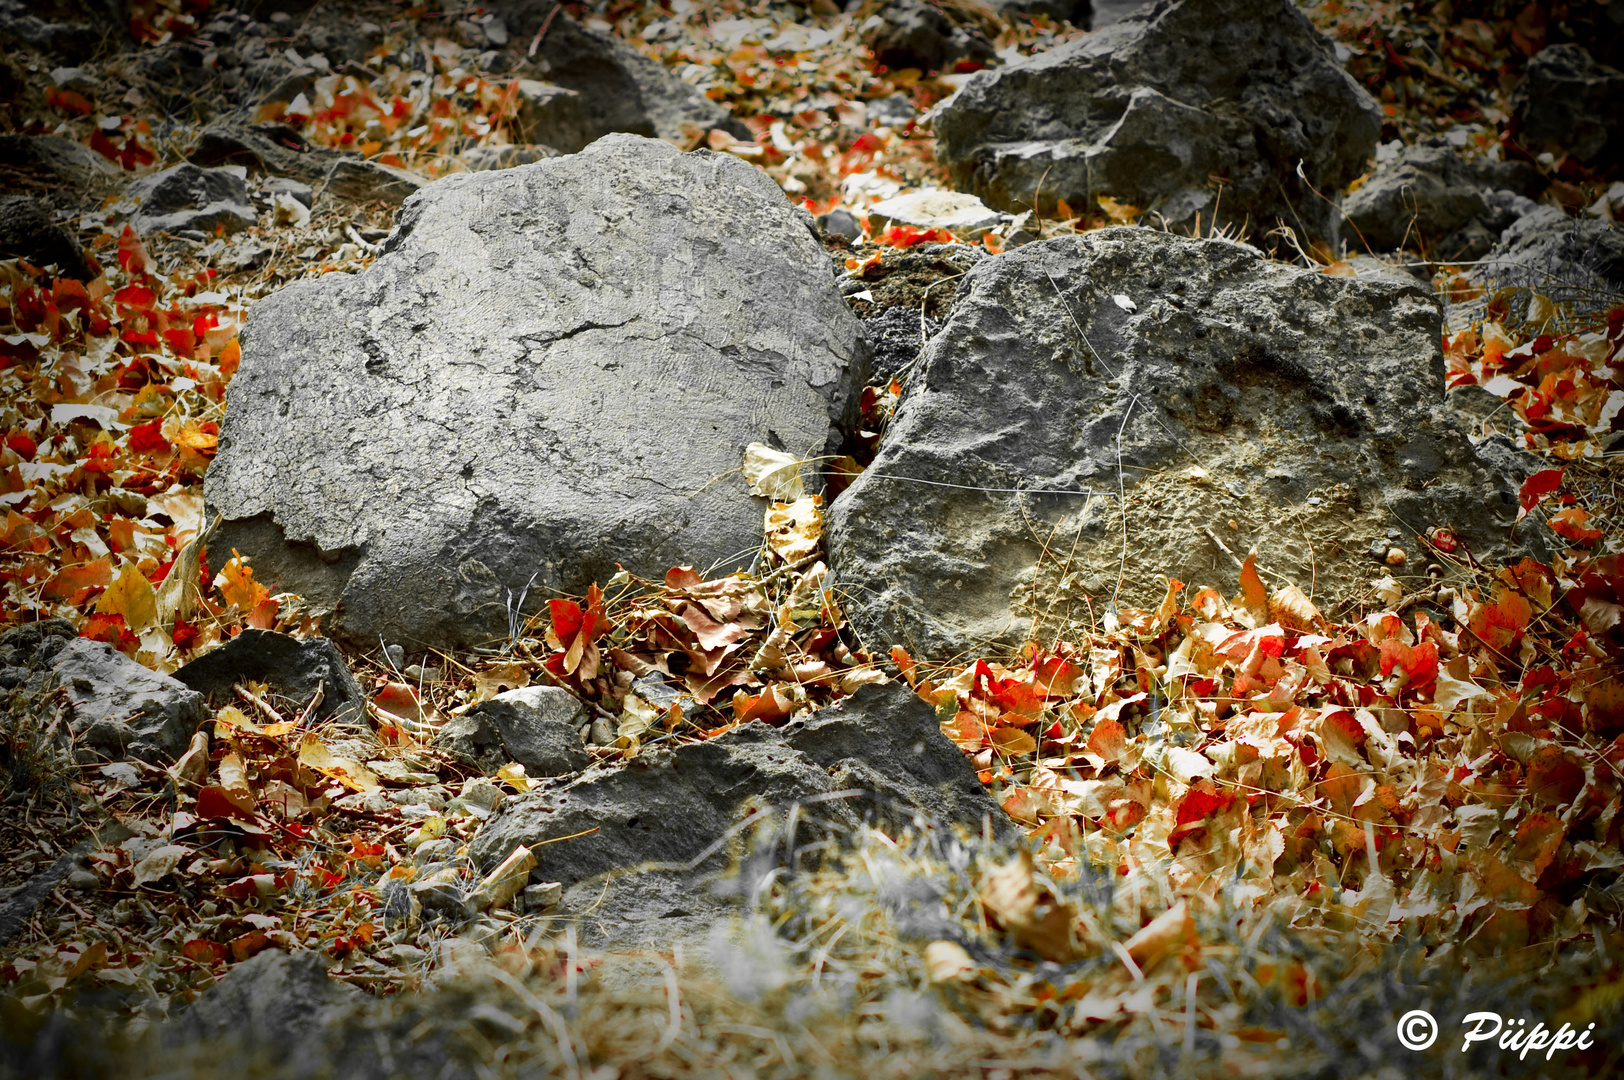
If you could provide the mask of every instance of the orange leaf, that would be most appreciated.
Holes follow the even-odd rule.
[[[1549,523],[1552,530],[1578,544],[1588,545],[1602,539],[1603,531],[1587,527],[1589,516],[1587,511],[1577,506],[1571,506],[1551,516]]]
[[[252,612],[269,597],[269,590],[254,580],[248,560],[233,549],[233,558],[223,567],[214,584],[227,604],[245,612]]]
[[[1095,724],[1087,743],[1089,750],[1109,764],[1113,764],[1122,758],[1126,750],[1126,733],[1124,727],[1116,720],[1105,718]]]
[[[196,963],[212,965],[223,963],[228,955],[224,946],[202,939],[192,939],[182,943],[181,952],[185,958]]]

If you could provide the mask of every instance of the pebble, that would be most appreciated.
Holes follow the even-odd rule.
[[[393,667],[398,668],[404,664],[405,658],[405,652],[404,647],[398,644],[390,644],[386,646],[384,651],[388,661]]]
[[[100,879],[93,871],[81,869],[71,872],[67,877],[66,882],[70,889],[81,892],[94,890],[100,888]]]

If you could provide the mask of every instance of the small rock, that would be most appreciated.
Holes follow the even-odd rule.
[[[476,778],[465,781],[458,796],[465,804],[478,806],[490,811],[495,811],[501,804],[506,795],[500,788],[486,779]]]
[[[533,913],[543,911],[558,906],[562,898],[563,886],[557,882],[550,882],[527,886],[523,891],[522,900],[525,911]]]
[[[75,237],[53,219],[44,206],[25,194],[0,198],[0,257],[19,257],[41,268],[55,266],[62,275],[86,282],[95,276],[86,255]]]
[[[241,170],[230,167],[205,169],[189,163],[175,166],[134,182],[126,190],[126,196],[136,202],[137,208],[131,218],[132,226],[143,236],[155,233],[193,230],[212,235],[217,227],[233,233],[254,225],[258,217],[250,201],[245,178]]]
[[[391,644],[386,646],[385,651],[386,658],[392,667],[398,669],[404,664],[405,658],[405,651],[402,645],[396,644]]]
[[[410,886],[412,894],[422,906],[422,910],[443,913],[461,913],[463,906],[463,881],[457,869],[447,867],[433,873]]]
[[[457,842],[448,837],[442,837],[421,843],[414,854],[414,859],[420,867],[435,863],[445,862],[454,856],[457,848]]]
[[[816,225],[826,235],[836,235],[844,237],[851,243],[862,239],[864,235],[863,227],[857,216],[844,207],[832,210],[816,217]]]
[[[591,722],[589,738],[592,744],[598,746],[610,746],[616,741],[616,733],[613,726],[607,718],[598,717]]]
[[[372,161],[346,158],[334,162],[329,170],[324,189],[328,195],[356,202],[382,202],[398,205],[428,182],[422,178],[406,170]]]
[[[269,177],[265,182],[267,191],[273,196],[285,195],[297,201],[307,208],[313,207],[314,190],[308,183],[288,177]]]
[[[871,122],[892,127],[900,127],[916,117],[917,112],[908,97],[900,92],[886,97],[867,102],[868,117]]]
[[[72,91],[88,96],[93,94],[101,88],[102,82],[83,67],[58,67],[50,73],[51,82],[59,89]]]
[[[101,883],[99,877],[93,872],[81,869],[71,872],[66,879],[67,886],[76,891],[90,891],[99,888]]]
[[[990,209],[973,195],[943,190],[924,190],[901,195],[876,204],[868,210],[871,224],[881,229],[889,225],[900,225],[923,229],[940,228],[962,238],[974,237],[1003,222],[1004,215]]]
[[[574,734],[586,710],[580,701],[563,688],[549,686],[532,686],[506,692],[476,706],[467,714],[467,718],[489,720],[499,734],[507,758],[525,766],[527,775],[535,777],[563,775],[584,769],[589,762]]]

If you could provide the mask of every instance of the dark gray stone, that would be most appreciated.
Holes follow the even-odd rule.
[[[382,202],[397,206],[428,183],[423,178],[404,169],[358,158],[343,158],[333,162],[328,171],[323,189],[323,194],[353,202]]]
[[[1399,280],[1335,278],[1269,261],[1253,248],[1231,242],[1190,240],[1150,229],[1117,228],[1037,243],[980,263],[963,278],[952,316],[930,341],[873,463],[830,507],[825,535],[851,624],[871,653],[900,642],[917,656],[943,659],[1024,640],[1037,624],[1043,637],[1069,636],[1115,603],[1153,609],[1167,588],[1158,574],[1234,591],[1236,569],[1211,536],[1243,555],[1254,543],[1270,589],[1289,580],[1329,608],[1360,593],[1375,569],[1352,539],[1398,525],[1412,532],[1448,525],[1488,561],[1503,553],[1518,482],[1537,465],[1514,454],[1487,460],[1443,410],[1444,378],[1439,308],[1426,288]]]
[[[940,733],[934,711],[900,683],[865,686],[857,694],[779,729],[754,722],[706,742],[647,752],[625,767],[509,799],[477,835],[469,854],[488,870],[523,843],[539,861],[531,878],[565,885],[565,912],[589,915],[590,926],[611,940],[660,934],[689,920],[705,921],[718,910],[718,900],[707,882],[728,863],[726,837],[751,809],[805,802],[803,842],[817,834],[819,818],[852,829],[866,815],[896,826],[920,816],[941,824],[957,823],[978,834],[987,821],[997,833],[1014,828],[977,779],[968,759]],[[818,796],[860,788],[855,796],[816,801]]]
[[[1095,195],[1108,195],[1153,212],[1175,229],[1234,222],[1261,236],[1279,218],[1302,234],[1326,236],[1337,221],[1329,205],[1307,185],[1331,198],[1362,172],[1381,128],[1378,104],[1337,63],[1329,43],[1290,0],[1163,0],[1105,29],[1004,67],[978,74],[932,113],[937,155],[959,190],[973,192],[993,207],[1016,212],[1038,206],[1047,214],[1061,197],[1074,207],[1087,207]]]
[[[233,685],[250,680],[263,683],[274,693],[286,699],[290,710],[303,709],[321,687],[322,698],[311,720],[358,725],[366,720],[366,696],[333,642],[322,637],[301,641],[289,635],[250,627],[218,647],[176,670],[172,678],[209,698],[215,707],[234,702]]]
[[[561,123],[558,130],[530,132],[525,137],[571,153],[609,133],[626,132],[691,145],[717,127],[747,141],[755,137],[724,108],[614,35],[586,28],[547,0],[506,0],[494,6],[515,41],[529,43],[545,21],[547,26],[532,63],[550,83],[578,93],[569,126]]]
[[[509,759],[525,766],[527,776],[540,777],[563,775],[582,771],[591,761],[582,745],[579,730],[587,715],[582,702],[561,687],[533,686],[505,692],[469,711],[488,719],[498,730]]]
[[[1530,151],[1564,154],[1587,165],[1603,167],[1624,162],[1624,73],[1595,60],[1587,50],[1576,44],[1547,45],[1529,61],[1524,78],[1512,93],[1513,136]]]
[[[133,757],[149,761],[169,760],[184,751],[193,733],[210,715],[204,697],[171,677],[155,673],[103,643],[77,637],[63,645],[49,661],[56,684],[64,690],[63,719],[80,746],[117,758]]]
[[[8,134],[0,136],[0,160],[12,167],[35,175],[60,181],[61,186],[91,193],[108,186],[121,175],[121,170],[102,155],[84,145],[59,136],[30,136]]]
[[[737,477],[705,487],[705,480],[737,470],[746,443],[763,440],[817,455],[838,446],[866,367],[866,341],[838,294],[810,222],[764,174],[735,159],[630,136],[610,136],[582,153],[512,170],[452,175],[407,200],[383,254],[366,272],[298,282],[254,305],[216,456],[205,479],[208,513],[225,515],[217,546],[256,555],[256,573],[331,613],[324,630],[356,641],[448,645],[507,636],[503,588],[517,592],[536,574],[531,596],[578,593],[624,566],[638,574],[661,574],[672,565],[746,559],[759,546],[762,508]]]
[[[76,238],[53,219],[44,206],[29,196],[19,195],[0,198],[0,257],[19,257],[41,268],[55,265],[62,276],[87,281],[96,276]]]
[[[234,121],[224,121],[207,127],[200,133],[198,144],[187,157],[190,162],[198,166],[242,165],[250,170],[294,178],[310,184],[323,184],[335,163],[354,156],[310,144],[293,129],[278,123],[246,124]]]
[[[900,378],[908,371],[920,355],[928,338],[940,329],[937,321],[923,316],[914,306],[896,306],[884,310],[865,322],[865,328],[874,344],[873,374],[877,378],[888,380]]]
[[[187,230],[213,234],[217,227],[223,227],[226,233],[233,233],[256,224],[256,213],[249,199],[246,181],[237,171],[227,168],[206,169],[186,162],[135,181],[126,188],[126,197],[135,201],[136,208],[131,216],[131,224],[140,235]]]
[[[1357,190],[1348,195],[1343,207],[1350,228],[1342,230],[1345,241],[1376,250],[1423,249],[1437,261],[1470,261],[1485,255],[1503,229],[1536,205],[1522,193],[1533,188],[1536,195],[1543,178],[1530,165],[1521,170],[1513,163],[1471,163],[1445,146],[1411,146],[1383,165]],[[1488,198],[1501,185],[1514,190],[1503,190],[1499,199]]]
[[[435,737],[435,744],[488,776],[511,760],[525,766],[527,777],[547,777],[576,773],[591,764],[578,731],[587,717],[582,702],[560,687],[539,686],[504,692],[445,723]]]
[[[867,33],[865,42],[873,52],[876,63],[894,70],[913,68],[925,71],[938,71],[950,68],[956,61],[969,60],[985,64],[995,56],[992,43],[976,29],[958,25],[942,11],[920,0],[890,0],[874,15],[879,24]]]
[[[1521,320],[1532,297],[1537,293],[1567,308],[1575,316],[1582,317],[1602,313],[1615,306],[1624,290],[1624,227],[1605,220],[1570,217],[1558,207],[1540,206],[1507,228],[1491,252],[1467,273],[1468,280],[1483,289],[1485,294],[1470,302],[1455,306],[1449,312],[1450,326],[1458,328],[1484,316],[1486,302],[1502,290],[1516,290],[1504,298],[1513,323]]]
[[[838,208],[815,218],[818,228],[827,236],[840,236],[852,242],[862,239],[864,232],[862,224],[852,212],[844,208]]]

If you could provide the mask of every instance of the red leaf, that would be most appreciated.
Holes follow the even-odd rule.
[[[139,237],[130,226],[126,225],[117,246],[119,264],[125,272],[133,275],[144,273],[150,263],[150,259]],[[110,154],[102,150],[106,156],[117,158],[116,150]],[[97,146],[93,138],[92,147],[101,150]]]
[[[1559,468],[1539,471],[1530,476],[1522,485],[1519,492],[1520,513],[1519,520],[1535,507],[1541,498],[1557,490],[1562,482],[1563,470]]]
[[[26,460],[32,460],[37,452],[37,443],[33,438],[24,432],[16,431],[7,436],[5,442],[6,447],[10,449]]]
[[[211,965],[223,963],[227,956],[227,949],[219,944],[198,938],[185,941],[181,948],[182,956],[196,963]]]
[[[130,430],[127,440],[127,445],[132,452],[143,453],[162,453],[170,451],[170,445],[162,436],[162,420],[158,419],[137,425]]]

